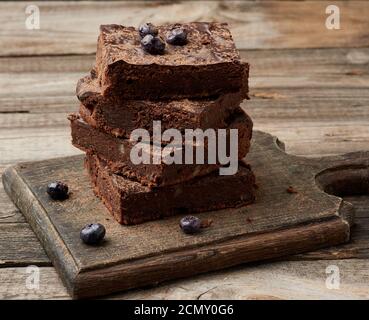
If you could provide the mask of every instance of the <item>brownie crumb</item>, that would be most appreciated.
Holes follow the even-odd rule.
[[[345,75],[353,76],[358,75],[362,75],[363,73],[362,71],[358,70],[352,70],[347,72],[346,71]]]
[[[79,115],[78,115],[74,113],[70,114],[69,114],[67,118],[68,120],[73,121],[77,120],[79,119]]]
[[[296,189],[295,189],[291,186],[289,186],[286,190],[287,192],[291,194],[295,194],[298,193]]]
[[[97,78],[97,74],[96,69],[94,69],[94,68],[90,70],[90,75],[92,79],[96,79]]]
[[[286,97],[287,96],[274,92],[258,92],[251,95],[254,97],[264,99],[285,99]]]
[[[210,227],[213,221],[214,220],[209,219],[205,219],[201,221],[200,229],[201,228],[206,228]]]

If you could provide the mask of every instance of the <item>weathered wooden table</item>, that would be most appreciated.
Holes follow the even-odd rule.
[[[334,1],[341,13],[340,30],[328,30],[325,25],[326,8],[331,2],[321,1],[292,2],[288,1],[186,2],[180,3],[165,3],[115,2],[107,3],[81,2],[77,3],[49,2],[35,3],[40,10],[40,30],[26,30],[26,7],[32,3],[10,2],[0,4],[0,174],[8,165],[23,161],[38,160],[76,154],[80,152],[71,146],[66,115],[76,110],[78,105],[74,90],[76,82],[93,65],[98,25],[102,23],[119,23],[127,25],[137,25],[144,21],[151,21],[158,24],[171,21],[217,20],[229,22],[242,57],[251,64],[251,99],[242,105],[254,119],[255,128],[277,135],[284,142],[289,153],[307,156],[330,155],[369,149],[369,4],[362,1]],[[369,298],[369,194],[344,197],[358,209],[351,244],[291,257],[287,260],[249,265],[164,284],[157,287],[131,291],[110,298],[206,299],[213,298],[258,299],[269,298],[274,299]],[[0,298],[69,298],[48,258],[26,221],[9,199],[0,184]],[[40,266],[40,289],[34,289],[26,285],[29,265]],[[341,285],[332,289],[325,284],[331,270],[339,271]]]

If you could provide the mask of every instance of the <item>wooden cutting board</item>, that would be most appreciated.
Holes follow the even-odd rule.
[[[27,219],[41,242],[72,296],[76,298],[91,297],[157,283],[174,278],[187,277],[208,271],[221,269],[243,263],[280,257],[308,251],[349,241],[354,211],[352,205],[338,197],[323,192],[339,195],[363,189],[369,189],[369,152],[362,152],[333,157],[310,159],[289,155],[284,152],[284,145],[277,138],[265,133],[255,131],[251,150],[246,159],[251,165],[257,180],[256,203],[245,207],[197,214],[200,218],[213,220],[212,225],[196,235],[184,235],[179,228],[179,216],[134,226],[122,226],[115,222],[103,205],[94,195],[83,166],[83,156],[68,157],[36,162],[22,163],[7,169],[3,176],[3,181],[6,191]],[[91,221],[104,224],[107,230],[106,241],[99,247],[89,247],[79,240],[79,230]],[[55,180],[61,180],[67,183],[71,191],[70,199],[62,202],[51,201],[45,191],[47,183]]]

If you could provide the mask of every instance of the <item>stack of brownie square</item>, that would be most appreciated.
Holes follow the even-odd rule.
[[[147,23],[138,29],[116,25],[104,25],[100,27],[95,66],[89,75],[79,80],[77,87],[77,96],[81,103],[78,113],[70,115],[72,134],[72,144],[86,152],[85,164],[95,192],[118,222],[122,224],[136,224],[176,214],[188,214],[246,205],[254,200],[254,176],[249,166],[242,161],[249,150],[252,133],[252,121],[240,107],[242,100],[247,98],[249,64],[242,63],[226,23],[192,23],[165,25],[157,28]],[[137,129],[145,129],[149,137],[140,143],[147,143],[146,151],[152,160],[156,151],[171,142],[163,140],[159,147],[153,139],[156,121],[160,121],[161,130],[176,129],[184,136],[186,129],[224,129],[228,133],[230,129],[238,129],[238,172],[233,175],[219,175],[220,161],[206,163],[170,163],[164,162],[136,163],[130,154],[135,147],[131,134]],[[184,152],[187,142],[184,138],[184,143],[175,147]],[[194,155],[199,145],[194,142]],[[205,152],[209,146],[204,143]]]

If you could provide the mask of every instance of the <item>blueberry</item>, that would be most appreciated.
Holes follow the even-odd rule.
[[[167,36],[166,41],[168,43],[172,45],[185,45],[187,42],[187,31],[182,28],[178,28],[171,30]]]
[[[57,200],[63,200],[67,198],[68,198],[68,187],[65,183],[58,181],[50,183],[47,187],[47,192],[52,199]]]
[[[152,36],[153,35],[147,35],[141,40],[141,44],[144,50],[151,54],[163,54],[165,49],[165,44],[162,40],[161,38]]]
[[[90,245],[94,245],[100,243],[103,239],[105,235],[106,231],[104,226],[102,224],[96,223],[92,223],[94,224],[89,224],[84,227],[80,232],[80,237],[82,241],[86,244]]]
[[[192,216],[186,216],[180,220],[180,226],[183,232],[187,234],[191,234],[195,233],[199,231],[201,227],[201,221],[199,218]]]
[[[142,38],[149,34],[153,36],[157,36],[158,34],[158,30],[153,24],[149,23],[144,23],[139,26],[139,33],[141,37]]]

